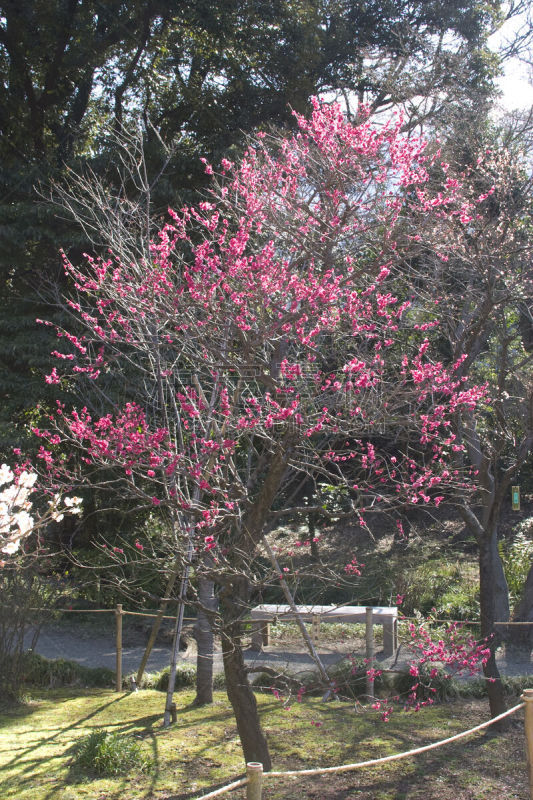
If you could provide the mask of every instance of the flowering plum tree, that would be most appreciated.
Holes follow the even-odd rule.
[[[51,484],[86,482],[128,495],[140,506],[164,508],[172,521],[174,558],[184,572],[194,563],[199,610],[221,635],[227,689],[247,760],[271,764],[242,656],[241,629],[255,587],[263,580],[256,560],[269,520],[287,484],[311,477],[342,488],[355,516],[363,523],[368,508],[392,510],[411,502],[437,506],[449,490],[468,491],[468,476],[446,455],[464,448],[451,434],[452,419],[462,410],[475,408],[485,388],[465,384],[459,373],[460,360],[447,368],[429,355],[428,326],[411,322],[408,297],[395,291],[407,260],[425,245],[402,214],[406,208],[422,210],[425,217],[447,209],[440,193],[434,203],[416,195],[428,180],[429,157],[423,140],[403,137],[399,118],[377,127],[361,113],[358,123],[348,123],[337,106],[315,101],[310,119],[297,115],[298,133],[285,137],[257,134],[237,164],[224,159],[218,177],[206,162],[206,171],[214,176],[211,194],[205,202],[175,212],[140,257],[131,250],[88,259],[82,268],[64,260],[77,294],[67,304],[83,334],[57,329],[63,348],[55,351],[59,364],[46,379],[50,384],[80,380],[88,401],[72,409],[61,402],[36,434],[41,437],[40,460]],[[465,225],[461,208],[449,210],[458,225]],[[207,590],[214,585],[218,603],[216,609]],[[460,184],[444,191],[458,196]]]

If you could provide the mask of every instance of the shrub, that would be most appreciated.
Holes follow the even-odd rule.
[[[26,652],[18,663],[20,671],[19,679],[22,684],[46,688],[55,688],[74,685],[81,685],[89,687],[107,687],[113,685],[115,676],[113,671],[104,667],[90,668],[65,659],[49,660],[34,652]]]
[[[509,543],[500,542],[499,547],[509,591],[510,599],[512,604],[517,603],[520,598],[527,575],[530,567],[533,554],[533,543],[531,539],[533,532],[533,517],[526,519],[516,526],[514,539]]]
[[[478,581],[465,574],[458,563],[450,563],[440,559],[431,559],[408,571],[401,593],[406,595],[401,609],[406,615],[411,615],[417,611],[427,615],[436,610],[438,616],[442,616],[452,619],[475,619],[479,617],[479,594]]]
[[[72,766],[87,773],[95,773],[101,776],[116,776],[136,769],[141,772],[149,771],[152,762],[143,754],[140,744],[128,736],[109,732],[105,730],[95,730],[78,742],[75,748],[75,753]]]
[[[182,664],[177,667],[176,673],[175,690],[186,688],[190,688],[195,686],[196,678],[196,666],[188,664]],[[146,677],[146,683],[144,680],[141,688],[152,688],[156,690],[166,692],[168,688],[169,675],[171,667],[167,667],[159,672]]]
[[[156,673],[145,673],[140,688],[149,689],[166,692],[168,688],[168,683],[170,668],[168,667]],[[177,667],[175,688],[176,690],[195,687],[196,682],[196,667],[191,664],[182,664]],[[225,678],[223,673],[219,673],[214,676],[213,684],[215,689],[225,689]],[[124,686],[129,689],[129,677],[125,679]]]
[[[0,570],[0,697],[2,702],[13,702],[19,699],[24,679],[28,645],[35,646],[42,624],[53,617],[52,607],[57,601],[62,591],[59,582],[53,578],[44,578],[38,571],[39,565],[36,561],[20,556],[18,560]]]

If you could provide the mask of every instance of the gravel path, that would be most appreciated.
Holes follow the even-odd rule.
[[[64,658],[89,667],[106,667],[115,670],[115,635],[113,621],[107,620],[98,625],[65,624],[46,626],[42,630],[35,648],[36,652],[50,659]],[[258,653],[250,648],[245,649],[245,660],[247,665],[256,667],[264,664],[282,669],[289,668],[293,672],[305,671],[313,668],[314,664],[308,653],[304,652],[303,644],[292,642],[272,645]],[[123,639],[123,674],[135,673],[143,655],[148,634],[147,629],[139,629],[134,623],[124,624]],[[325,643],[319,642],[318,650],[326,667],[336,663],[353,652],[356,645],[362,658],[361,642],[348,641],[340,643],[331,642]],[[169,665],[171,653],[171,637],[168,629],[153,648],[146,671],[156,672]],[[516,660],[508,658],[503,653],[498,655],[498,664],[502,675],[533,675],[533,663],[531,659]],[[189,645],[186,651],[180,653],[180,663],[196,664],[196,649],[194,640],[189,636]],[[218,646],[214,658],[215,673],[223,672],[222,657]],[[390,667],[393,659],[385,659],[378,648],[376,655],[379,666],[383,668]],[[398,659],[399,663],[405,664],[405,659]]]
[[[42,628],[35,651],[49,659],[63,658],[90,667],[106,667],[115,670],[115,639],[113,630],[102,632],[64,627],[51,626]],[[261,652],[254,651],[250,648],[245,649],[245,661],[248,666],[260,666],[264,664],[282,669],[289,667],[293,672],[312,669],[314,665],[308,653],[302,652],[303,646],[293,643],[267,647]],[[147,636],[131,630],[123,636],[123,674],[136,672],[144,652]],[[169,665],[171,654],[171,642],[158,641],[152,650],[146,671],[155,672]],[[348,642],[340,646],[323,645],[318,647],[323,664],[328,665],[336,663],[352,651]],[[196,648],[194,640],[189,639],[189,645],[186,651],[180,653],[180,663],[196,664]],[[214,664],[215,674],[223,671],[222,656],[218,645],[214,655]]]

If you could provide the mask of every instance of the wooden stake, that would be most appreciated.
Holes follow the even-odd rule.
[[[366,607],[366,648],[367,670],[373,669],[374,659],[374,641],[373,618],[373,607]],[[374,678],[367,674],[366,683],[366,693],[369,698],[374,698]]]
[[[280,577],[280,585],[293,615],[301,632],[305,644],[312,658],[318,669],[320,675],[324,682],[330,685],[322,700],[326,700],[336,695],[334,683],[329,676],[315,647],[311,637],[304,623],[286,580],[284,578],[278,561],[265,535],[263,536],[262,543],[276,572]]]
[[[246,800],[261,800],[262,796],[263,764],[259,762],[248,762],[246,766],[246,770],[248,781],[246,788]]]
[[[177,722],[177,707],[176,703],[173,702],[170,707],[171,721],[174,724],[178,723]]]
[[[123,615],[122,604],[117,604],[115,609],[116,623],[116,692],[122,692],[122,617]]]
[[[533,689],[524,689],[521,699],[525,702],[525,721],[526,751],[527,758],[530,800],[533,800]]]

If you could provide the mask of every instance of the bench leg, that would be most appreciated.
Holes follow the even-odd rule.
[[[397,619],[391,619],[383,622],[383,649],[384,655],[388,657],[396,655],[398,645],[397,636]]]
[[[252,625],[251,650],[260,651],[263,646],[268,646],[270,643],[270,624],[267,622],[260,621],[258,622],[253,622]]]

